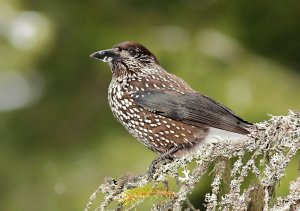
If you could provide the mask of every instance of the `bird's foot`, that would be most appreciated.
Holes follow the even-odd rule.
[[[165,165],[163,164],[167,163],[168,157],[164,157],[160,155],[161,156],[159,156],[152,161],[149,167],[148,171],[147,175],[148,173],[148,179],[155,179],[154,176],[155,172],[156,174],[156,170],[159,164],[160,165]],[[164,162],[165,161],[167,162]]]
[[[173,158],[172,154],[179,150],[182,147],[174,147],[165,152],[161,154],[153,160],[149,167],[148,172],[148,179],[155,179],[154,176],[155,172],[156,174],[156,169],[159,164],[163,165],[167,163],[168,163],[173,160]]]

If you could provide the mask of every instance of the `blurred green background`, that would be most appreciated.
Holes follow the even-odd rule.
[[[136,174],[144,173],[155,155],[131,137],[112,116],[107,101],[107,90],[111,76],[108,66],[89,58],[89,54],[95,51],[108,48],[121,41],[130,40],[140,42],[157,55],[163,67],[185,79],[192,87],[216,99],[229,107],[248,121],[257,122],[270,118],[266,114],[286,115],[289,109],[300,110],[300,1],[295,0],[249,1],[233,0],[229,1],[207,0],[196,1],[188,0],[161,1],[113,0],[72,1],[62,0],[0,0],[0,206],[0,210],[22,210],[26,211],[45,210],[82,210],[89,199],[90,194],[101,184],[106,176],[119,177],[129,172]],[[196,199],[203,199],[207,185],[200,185]],[[287,191],[287,183],[283,187],[282,192]]]

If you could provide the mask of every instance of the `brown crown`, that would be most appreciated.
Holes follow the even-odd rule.
[[[133,48],[134,49],[139,49],[142,54],[147,55],[148,55],[148,56],[153,58],[155,62],[159,64],[159,63],[155,55],[145,47],[142,45],[138,43],[136,43],[132,41],[126,41],[119,43],[112,47],[117,48],[119,48],[123,50],[128,50]]]

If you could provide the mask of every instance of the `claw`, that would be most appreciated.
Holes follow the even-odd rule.
[[[173,158],[172,154],[181,149],[181,146],[176,147],[172,148],[165,152],[161,154],[152,161],[149,167],[147,175],[148,175],[148,179],[156,179],[153,177],[156,171],[155,171],[158,164],[161,163],[163,165],[173,160]],[[164,161],[166,162],[163,162]]]

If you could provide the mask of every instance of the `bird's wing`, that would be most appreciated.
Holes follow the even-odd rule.
[[[174,120],[183,122],[187,124],[192,125],[196,127],[202,127],[206,125],[216,128],[240,134],[246,134],[250,132],[244,128],[251,125],[251,123],[246,122],[236,115],[229,109],[215,101],[206,96],[194,92],[183,94],[173,91],[159,91],[147,90],[145,91],[139,91],[133,94],[133,98],[136,103],[140,106],[152,112],[169,118]]]

